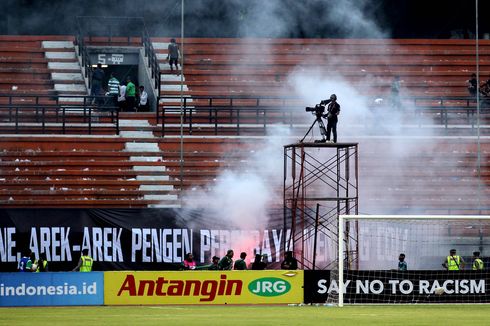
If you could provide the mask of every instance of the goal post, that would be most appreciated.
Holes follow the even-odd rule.
[[[331,296],[338,300],[337,304],[341,307],[346,303],[439,303],[443,302],[462,303],[477,303],[490,302],[489,286],[490,279],[484,270],[472,271],[473,253],[477,251],[487,268],[486,259],[490,253],[490,216],[484,215],[339,215],[338,224],[338,268],[335,272],[338,283],[338,296]],[[448,270],[443,265],[453,248],[457,250],[458,270]],[[398,270],[399,257],[401,253],[405,254],[408,271]],[[353,259],[348,253],[356,251],[355,264],[345,259]],[[355,223],[356,228],[350,228]]]

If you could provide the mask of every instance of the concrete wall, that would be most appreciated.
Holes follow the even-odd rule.
[[[150,111],[156,112],[157,102],[157,98],[158,94],[154,87],[154,84],[151,78],[151,72],[148,67],[147,60],[144,55],[144,50],[142,47],[140,50],[138,69],[138,78],[140,85],[144,85],[145,89],[148,94],[148,98],[150,107]],[[156,78],[160,78],[157,75]]]

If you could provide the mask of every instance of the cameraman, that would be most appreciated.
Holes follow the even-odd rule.
[[[330,143],[330,133],[333,132],[333,143],[337,143],[337,127],[338,117],[337,117],[340,113],[340,106],[337,102],[337,96],[334,94],[332,94],[329,100],[324,100],[320,103],[323,105],[326,105],[327,110],[327,114],[322,116],[327,119],[327,130],[326,141]]]

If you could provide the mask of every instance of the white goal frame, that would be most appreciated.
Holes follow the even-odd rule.
[[[338,294],[338,306],[343,308],[344,302],[344,294],[342,290],[342,284],[344,284],[344,274],[343,276],[344,268],[344,249],[345,237],[344,222],[351,220],[394,220],[398,219],[417,220],[490,220],[490,216],[486,215],[339,215],[338,226],[338,283],[341,289]]]

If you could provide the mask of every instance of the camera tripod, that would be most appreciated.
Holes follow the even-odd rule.
[[[300,141],[301,144],[304,140],[312,130],[315,124],[318,123],[318,124],[320,131],[321,134],[323,138],[322,140],[316,140],[315,142],[317,143],[322,142],[326,142],[327,136],[327,132],[321,115],[316,115],[316,117],[315,119],[304,136]]]

